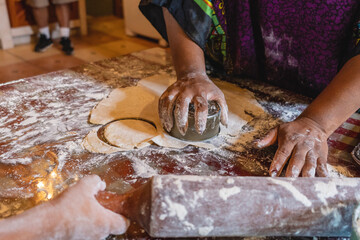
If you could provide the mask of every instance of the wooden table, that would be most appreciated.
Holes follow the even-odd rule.
[[[241,153],[224,149],[211,151],[190,146],[180,150],[163,149],[157,146],[151,146],[145,149],[106,155],[87,152],[81,146],[81,141],[88,132],[95,127],[87,122],[89,111],[115,87],[123,87],[135,85],[140,79],[161,73],[175,74],[170,62],[170,57],[165,50],[157,48],[116,58],[88,64],[74,69],[56,72],[16,81],[0,85],[0,218],[4,218],[21,212],[41,202],[52,198],[61,192],[71,183],[88,174],[96,173],[107,183],[107,190],[122,193],[139,186],[154,174],[184,174],[207,175],[252,176],[268,176],[267,170],[277,147],[258,150],[249,142],[240,143],[247,147]],[[255,119],[244,127],[244,132],[252,131],[255,125],[261,123],[261,127],[256,136],[264,135],[273,126],[267,122],[291,121],[297,117],[310,101],[308,98],[258,82],[242,79],[239,85],[252,91],[261,105],[267,110],[272,121]],[[360,125],[360,114],[355,114],[329,138],[329,163],[333,166],[332,174],[342,174],[355,177],[360,177],[360,168],[351,158],[349,152],[359,139]],[[135,226],[131,226],[126,237],[147,237],[146,233]]]

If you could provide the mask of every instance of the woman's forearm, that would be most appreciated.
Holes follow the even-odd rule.
[[[175,122],[180,133],[184,136],[188,128],[188,112],[190,103],[193,103],[195,110],[195,127],[198,133],[202,134],[206,126],[208,111],[208,101],[213,101],[217,102],[221,109],[221,122],[226,126],[228,117],[227,113],[228,109],[224,95],[221,91],[208,77],[206,73],[204,54],[200,47],[188,37],[167,9],[163,8],[163,12],[165,20],[168,38],[171,50],[173,61],[177,76],[177,81],[168,88],[161,96],[159,100],[159,114],[161,122],[164,128],[169,132],[173,127]]]
[[[178,79],[179,79],[190,73],[205,73],[205,64],[204,55],[202,49],[194,42],[188,37],[180,26],[174,18],[169,12],[166,8],[163,8],[163,12],[166,25],[167,34],[169,42],[171,48],[171,52],[173,59],[173,64],[174,64]]]
[[[269,146],[277,142],[278,148],[275,155],[269,170],[270,176],[279,176],[282,172],[285,165],[288,161],[288,166],[286,170],[285,176],[290,177],[298,177],[296,176],[311,177],[317,176],[324,177],[329,176],[327,168],[327,160],[328,150],[327,139],[336,129],[343,122],[360,107],[360,55],[348,61],[347,63],[327,87],[308,107],[295,121],[281,124],[276,128],[271,131],[262,139],[257,142],[257,146],[261,148]]]
[[[360,56],[356,56],[349,60],[326,88],[308,107],[301,115],[300,117],[306,117],[312,119],[320,125],[328,136],[335,131],[337,127],[338,127],[360,107]]]

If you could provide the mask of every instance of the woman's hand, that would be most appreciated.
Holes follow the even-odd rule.
[[[165,7],[163,13],[166,25],[166,29],[171,50],[172,57],[178,80],[166,90],[160,98],[159,103],[159,114],[162,125],[167,131],[171,131],[175,121],[180,133],[184,135],[188,128],[188,116],[189,104],[193,102],[195,109],[195,127],[198,133],[202,134],[205,131],[208,112],[208,101],[216,101],[221,109],[221,121],[223,125],[227,125],[228,109],[224,96],[220,89],[210,80],[206,74],[204,51],[194,42],[188,37],[174,18]]]
[[[307,177],[313,177],[316,175],[322,177],[328,176],[327,163],[328,148],[327,141],[328,136],[318,123],[311,119],[306,117],[300,117],[292,122],[282,124],[268,133],[265,137],[257,142],[257,146],[261,148],[269,146],[277,142],[278,144],[278,148],[275,155],[269,170],[269,173],[272,177],[280,175],[287,161],[289,161],[285,176],[288,177],[296,177],[300,176]]]
[[[227,125],[228,117],[228,108],[223,94],[219,88],[211,81],[205,73],[191,73],[180,78],[163,93],[159,101],[159,114],[163,127],[168,131],[170,131],[174,125],[174,120],[175,120],[181,134],[185,135],[188,127],[188,118],[189,104],[193,102],[195,109],[195,128],[201,135],[205,130],[208,112],[208,101],[216,101],[221,109],[221,122],[223,125]],[[175,118],[173,120],[173,111]]]
[[[105,239],[110,234],[123,234],[127,229],[129,225],[129,221],[124,217],[105,208],[99,204],[95,197],[98,191],[105,189],[106,185],[98,176],[94,175],[90,176],[86,176],[73,186],[68,189],[57,198],[49,202],[51,206],[48,210],[52,212],[52,218],[58,219],[59,223],[53,230],[54,236],[61,236],[61,239]]]

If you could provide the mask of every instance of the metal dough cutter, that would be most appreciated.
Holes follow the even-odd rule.
[[[358,163],[360,166],[360,142],[353,150],[351,153],[352,156],[356,163]]]
[[[195,108],[193,104],[189,104],[188,124],[188,128],[186,134],[182,135],[178,129],[176,122],[171,130],[168,134],[176,138],[187,141],[203,141],[215,137],[220,131],[220,116],[221,110],[218,104],[214,101],[208,101],[208,114],[206,126],[205,130],[203,134],[199,134],[196,130],[195,125]]]

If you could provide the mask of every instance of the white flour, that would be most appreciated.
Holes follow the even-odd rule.
[[[158,175],[158,171],[150,166],[148,165],[144,162],[136,158],[132,158],[133,162],[133,164],[132,166],[135,172],[136,176],[143,178],[149,178],[155,175]]]
[[[76,75],[71,72],[67,72],[61,76],[42,76],[43,82],[49,81],[49,85],[41,84],[36,84],[36,81],[29,80],[28,83],[24,83],[23,89],[17,89],[11,92],[7,92],[0,97],[7,100],[0,103],[0,126],[6,126],[0,128],[1,133],[0,138],[0,142],[5,142],[6,151],[0,151],[0,162],[8,164],[16,164],[14,163],[28,164],[31,160],[31,149],[37,145],[44,145],[46,149],[53,145],[62,151],[58,157],[59,164],[60,168],[72,153],[81,151],[79,148],[79,141],[75,139],[70,142],[65,140],[76,133],[80,133],[91,127],[84,124],[87,120],[88,114],[88,109],[94,106],[94,102],[98,101],[104,97],[109,92],[104,86],[91,84],[91,82],[85,83],[83,77]],[[56,81],[58,85],[55,85],[50,81]],[[28,88],[34,88],[28,92]]]
[[[344,167],[340,166],[336,166],[328,164],[327,163],[327,168],[329,173],[329,177],[355,177],[349,171],[349,170]]]
[[[241,191],[239,187],[235,187],[235,186],[231,188],[221,188],[219,191],[219,196],[225,201],[230,197],[233,195],[235,195]]]
[[[310,207],[312,204],[309,199],[296,188],[291,184],[287,182],[273,178],[270,178],[271,181],[278,185],[282,186],[292,194],[295,199],[303,204],[307,207]]]

